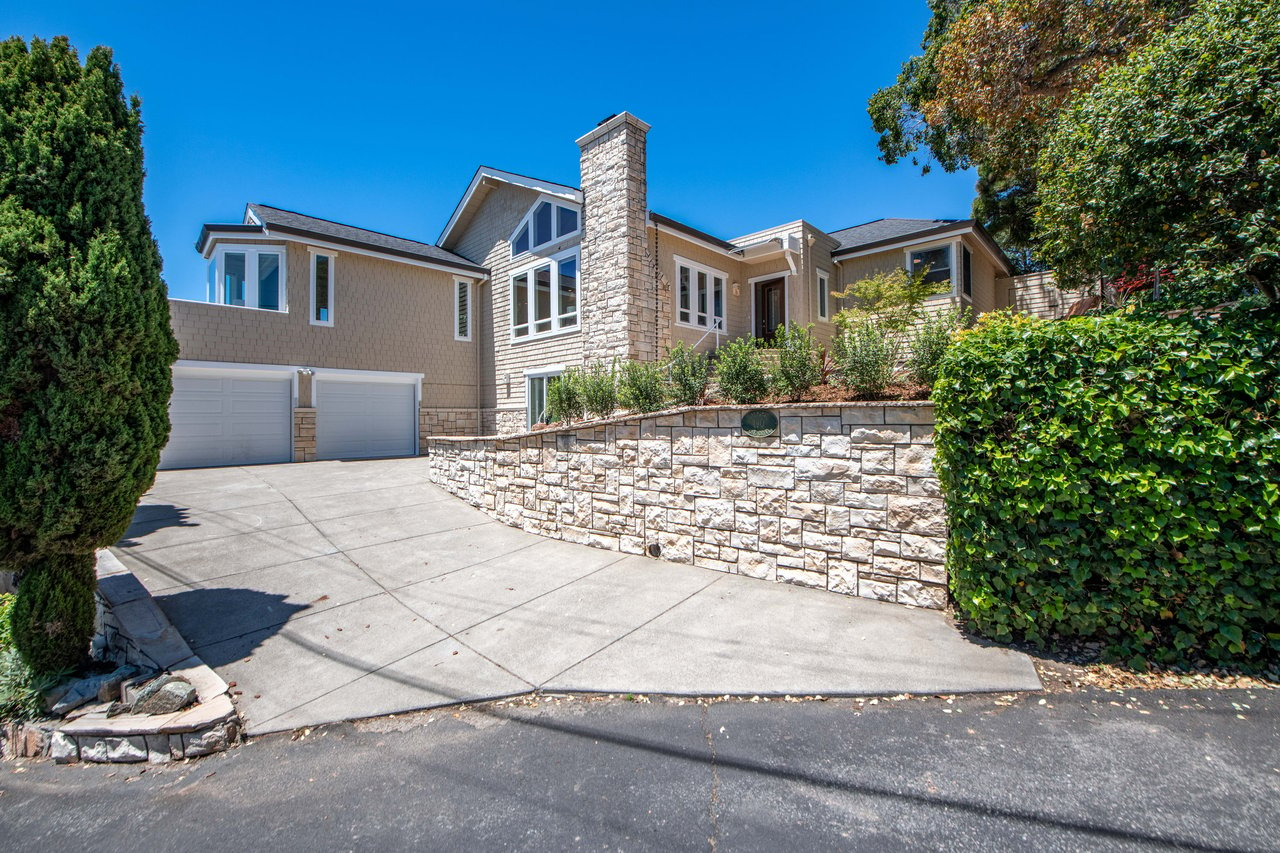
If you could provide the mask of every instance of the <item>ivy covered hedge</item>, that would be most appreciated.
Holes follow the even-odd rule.
[[[950,520],[948,558],[955,605],[977,631],[999,640],[1025,639],[1040,643],[1056,635],[1103,640],[1112,656],[1164,663],[1207,661],[1273,666],[1280,658],[1280,501],[1280,313],[1269,311],[1209,319],[1141,319],[1120,315],[1052,321],[1002,314],[987,315],[950,349],[935,390],[939,467]]]

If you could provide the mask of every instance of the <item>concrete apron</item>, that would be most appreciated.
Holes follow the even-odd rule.
[[[849,695],[1039,690],[1040,684],[1026,655],[965,640],[944,614],[767,582],[545,539],[504,526],[427,482],[424,458],[161,472],[114,553],[140,578],[198,655],[228,681],[250,734],[508,696],[536,690],[693,695]]]

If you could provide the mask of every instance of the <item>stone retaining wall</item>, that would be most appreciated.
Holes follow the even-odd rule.
[[[933,408],[930,404],[854,403],[771,407],[779,417],[779,433],[762,439],[743,434],[740,423],[746,407],[682,409],[643,417],[614,418],[590,424],[507,437],[424,439],[432,481],[504,522],[544,536],[719,570],[899,603],[938,608],[946,604],[945,514],[933,463]]]

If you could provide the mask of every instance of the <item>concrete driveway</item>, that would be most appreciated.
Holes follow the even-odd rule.
[[[504,526],[427,482],[424,458],[165,471],[138,507],[133,526],[113,551],[137,574],[197,653],[239,692],[237,699],[251,734],[542,690],[714,695],[920,693],[1039,689],[1028,657],[966,641],[942,614],[782,585],[549,540]]]

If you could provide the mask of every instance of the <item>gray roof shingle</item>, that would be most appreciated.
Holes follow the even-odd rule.
[[[326,220],[262,204],[251,203],[247,207],[267,228],[307,236],[323,237],[332,242],[368,248],[396,256],[430,261],[464,270],[482,272],[486,270],[461,256],[437,246]]]
[[[840,243],[835,252],[845,251],[909,236],[916,233],[943,227],[965,221],[952,219],[923,219],[885,218],[828,233]]]

